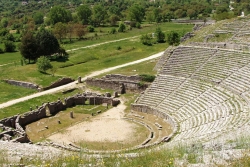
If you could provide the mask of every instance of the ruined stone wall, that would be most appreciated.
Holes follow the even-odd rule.
[[[115,99],[110,97],[106,97],[106,96],[111,93],[106,93],[106,95],[97,95],[96,93],[91,93],[87,92],[89,93],[77,94],[77,95],[66,98],[65,99],[65,104],[59,99],[55,102],[50,102],[46,103],[39,107],[37,105],[37,109],[25,113],[21,115],[18,115],[10,117],[0,120],[0,127],[5,131],[1,133],[0,134],[0,139],[5,140],[16,142],[29,142],[29,140],[25,131],[24,132],[24,127],[29,124],[31,123],[47,117],[46,108],[48,108],[48,112],[53,115],[69,107],[72,107],[76,105],[84,105],[87,99],[88,100],[89,99],[91,105],[99,105],[105,103],[114,106],[118,105],[121,102],[117,99]],[[15,139],[12,140],[12,136],[15,136]]]
[[[133,92],[138,91],[140,92],[145,90],[148,86],[147,84],[141,85],[139,84],[140,80],[138,76],[133,76],[127,77],[128,79],[129,78],[128,80],[122,80],[126,78],[126,77],[127,76],[119,76],[118,74],[118,77],[107,77],[99,79],[92,78],[88,78],[86,81],[86,84],[89,85],[102,88],[105,89],[111,89],[121,94],[125,93],[126,91]],[[117,80],[120,79],[121,79],[121,80]]]
[[[56,114],[60,111],[65,110],[67,108],[61,101],[61,100],[56,101],[58,102],[52,102],[47,104],[48,109],[49,107],[50,114],[55,115]]]
[[[76,81],[70,78],[63,78],[53,83],[49,86],[48,87],[44,87],[43,90],[46,90],[61,86],[72,82],[74,81]]]
[[[100,96],[95,96],[97,97],[92,96],[92,97],[87,98],[89,99],[89,104],[92,105],[99,105],[104,103],[108,103],[106,104],[113,106],[117,106],[120,102],[121,101],[112,98]]]
[[[84,105],[86,100],[86,97],[85,96],[80,94],[79,96],[79,94],[71,97],[69,97],[65,98],[65,104],[66,108],[75,106],[76,105]]]
[[[36,121],[46,117],[46,110],[45,105],[43,105],[38,108],[29,112],[25,113],[20,117],[18,117],[19,119],[19,124],[23,127],[24,127],[29,124]]]
[[[13,85],[23,87],[31,89],[36,89],[36,90],[40,87],[37,85],[32,83],[20,81],[12,80],[2,80],[11,85]]]
[[[4,125],[5,126],[15,128],[15,121],[17,117],[17,115],[10,117],[2,119],[1,121],[0,119],[0,124]]]

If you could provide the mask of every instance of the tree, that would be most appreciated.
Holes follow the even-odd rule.
[[[117,22],[119,19],[120,18],[116,15],[111,15],[109,19],[110,23],[111,26],[115,26]]]
[[[176,18],[181,18],[186,16],[186,12],[182,9],[179,9],[174,12]]]
[[[89,6],[85,5],[82,5],[78,7],[77,10],[77,15],[79,19],[82,23],[83,24],[88,24],[92,14],[91,8],[90,10]]]
[[[124,23],[122,21],[119,25],[118,32],[125,32],[126,27]]]
[[[157,27],[155,33],[156,39],[158,43],[164,43],[165,41],[165,35],[162,31],[160,27]]]
[[[37,49],[39,46],[38,47],[37,42],[35,38],[31,32],[27,32],[26,35],[25,33],[21,40],[20,49],[19,47],[22,57],[29,60],[29,64],[30,62],[30,60],[34,60],[34,61],[38,58]]]
[[[38,58],[36,63],[37,65],[38,71],[46,73],[46,72],[48,69],[52,69],[53,67],[50,62],[49,58],[46,57],[46,56],[42,56]]]
[[[62,38],[66,36],[67,32],[67,25],[65,23],[59,22],[55,24],[54,29],[53,31],[55,35],[60,41],[60,44],[62,42]]]
[[[93,8],[92,23],[94,26],[98,26],[102,23],[103,23],[106,17],[107,13],[104,7],[100,5],[95,5]]]
[[[198,14],[195,10],[191,9],[188,9],[187,11],[187,15],[190,19],[194,18],[195,20],[197,18]]]
[[[74,25],[74,30],[75,34],[79,37],[80,40],[85,34],[85,29],[83,28],[85,28],[82,24],[78,24],[78,23]]]
[[[160,9],[159,8],[155,8],[153,11],[154,15],[154,20],[157,24],[158,23],[161,21]]]
[[[4,17],[1,21],[1,26],[5,28],[8,26],[8,20],[5,18]]]
[[[4,51],[7,52],[15,52],[16,46],[14,43],[15,42],[10,41],[6,41],[5,43],[4,41]]]
[[[131,20],[135,20],[137,22],[141,23],[144,17],[145,13],[144,8],[141,6],[137,4],[134,4],[134,5],[130,7],[129,11],[129,15]]]
[[[72,20],[72,16],[71,13],[62,7],[58,6],[54,6],[50,11],[49,14],[50,22],[53,24],[55,24],[59,22],[65,23]]]
[[[154,16],[153,12],[147,12],[146,16],[146,20],[150,23],[152,23],[154,20]]]
[[[167,35],[167,41],[169,44],[170,45],[178,45],[180,42],[180,37],[178,33],[174,31],[172,31],[168,34]]]
[[[36,12],[33,16],[33,17],[35,24],[42,24],[44,21],[43,17],[44,19],[44,17],[42,13],[40,12]]]
[[[39,56],[49,56],[57,52],[60,47],[60,46],[57,39],[56,38],[51,32],[45,29],[42,29],[37,33],[36,38],[37,43],[39,46],[38,51],[37,51]]]
[[[70,42],[72,42],[72,38],[74,31],[74,26],[73,22],[69,22],[67,25],[67,33],[68,37],[70,40]]]

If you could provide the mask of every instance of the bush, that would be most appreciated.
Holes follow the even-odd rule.
[[[141,25],[138,21],[136,24],[136,28],[140,29],[141,27]]]
[[[38,58],[36,63],[37,65],[38,71],[43,72],[45,72],[45,74],[48,69],[52,69],[53,67],[50,62],[50,61],[47,57],[43,56],[39,57],[41,58]]]
[[[140,39],[142,43],[142,44],[150,46],[152,45],[152,39],[149,35],[145,34],[147,35],[142,35]]]
[[[88,32],[94,32],[95,30],[93,26],[88,26],[87,28]]]
[[[14,43],[15,42],[10,41],[6,41],[4,44],[5,49],[3,50],[6,52],[15,52],[16,46]]]
[[[115,49],[120,50],[122,49],[121,46],[116,46],[118,47]]]
[[[178,33],[174,31],[172,31],[168,34],[167,35],[167,41],[169,45],[178,45],[180,42],[180,37]]]
[[[155,76],[153,75],[145,74],[141,74],[140,76],[142,79],[142,81],[147,82],[153,82],[155,78]]]
[[[0,50],[0,54],[4,53],[4,51],[1,47]]]
[[[155,34],[157,42],[160,43],[164,43],[165,41],[165,35],[160,28],[159,26],[158,28],[156,28]]]
[[[116,33],[116,29],[113,27],[110,32],[111,34],[115,34]]]
[[[118,32],[125,32],[126,27],[124,23],[120,23],[118,30]]]

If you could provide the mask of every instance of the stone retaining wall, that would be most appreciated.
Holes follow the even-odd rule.
[[[125,93],[127,91],[133,92],[138,91],[140,92],[145,90],[148,86],[148,84],[140,84],[141,78],[140,76],[127,76],[116,74],[108,74],[110,75],[106,75],[106,76],[99,79],[95,78],[89,78],[86,80],[86,84],[89,85],[102,88],[105,89],[111,89],[121,94]]]
[[[131,109],[139,112],[142,112],[155,115],[163,119],[170,124],[173,128],[173,132],[172,134],[168,136],[168,140],[170,140],[177,131],[178,130],[178,126],[177,122],[173,119],[166,113],[160,111],[156,109],[149,106],[137,104],[132,104],[131,107]]]
[[[6,80],[8,79],[4,80],[3,81],[11,85],[13,85],[27,88],[32,89],[40,90],[39,86],[35,84],[28,82],[21,81],[11,80]],[[42,90],[46,90],[61,86],[72,82],[74,81],[76,81],[70,78],[63,78],[61,79],[60,79],[57,81],[51,84],[50,86],[42,88]]]
[[[76,80],[69,78],[63,78],[61,79],[60,79],[57,81],[53,83],[49,86],[48,87],[44,87],[43,90],[46,90],[61,86],[72,82]]]
[[[140,82],[142,78],[138,75],[127,76],[119,74],[107,74],[106,76],[102,77],[102,79],[111,80],[126,81]]]
[[[4,80],[3,81],[11,85],[13,85],[27,88],[32,89],[36,89],[36,90],[40,87],[37,85],[32,83],[20,81],[12,80],[6,80],[8,79]]]

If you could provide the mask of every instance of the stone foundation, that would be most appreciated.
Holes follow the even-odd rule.
[[[141,77],[137,75],[133,76],[127,76],[116,74],[109,74],[99,79],[97,78],[89,78],[86,80],[86,84],[92,86],[99,87],[105,89],[111,89],[118,92],[120,94],[126,93],[127,91],[132,92],[140,92],[145,90],[148,86],[148,84],[140,84],[141,78]]]
[[[43,104],[35,109],[25,113],[21,115],[17,115],[7,118],[0,120],[0,127],[3,131],[0,135],[0,140],[4,140],[23,143],[26,142],[30,142],[27,135],[25,131],[25,126],[31,123],[58,113],[59,112],[68,108],[72,107],[76,105],[85,105],[85,102],[88,101],[90,105],[100,105],[104,103],[114,106],[119,105],[120,101],[111,97],[107,97],[104,95],[98,95],[94,93],[91,93],[87,92],[89,93],[77,94],[75,95],[64,99],[64,103],[59,99],[55,102],[48,102]],[[12,141],[12,138],[16,138],[14,139]]]

